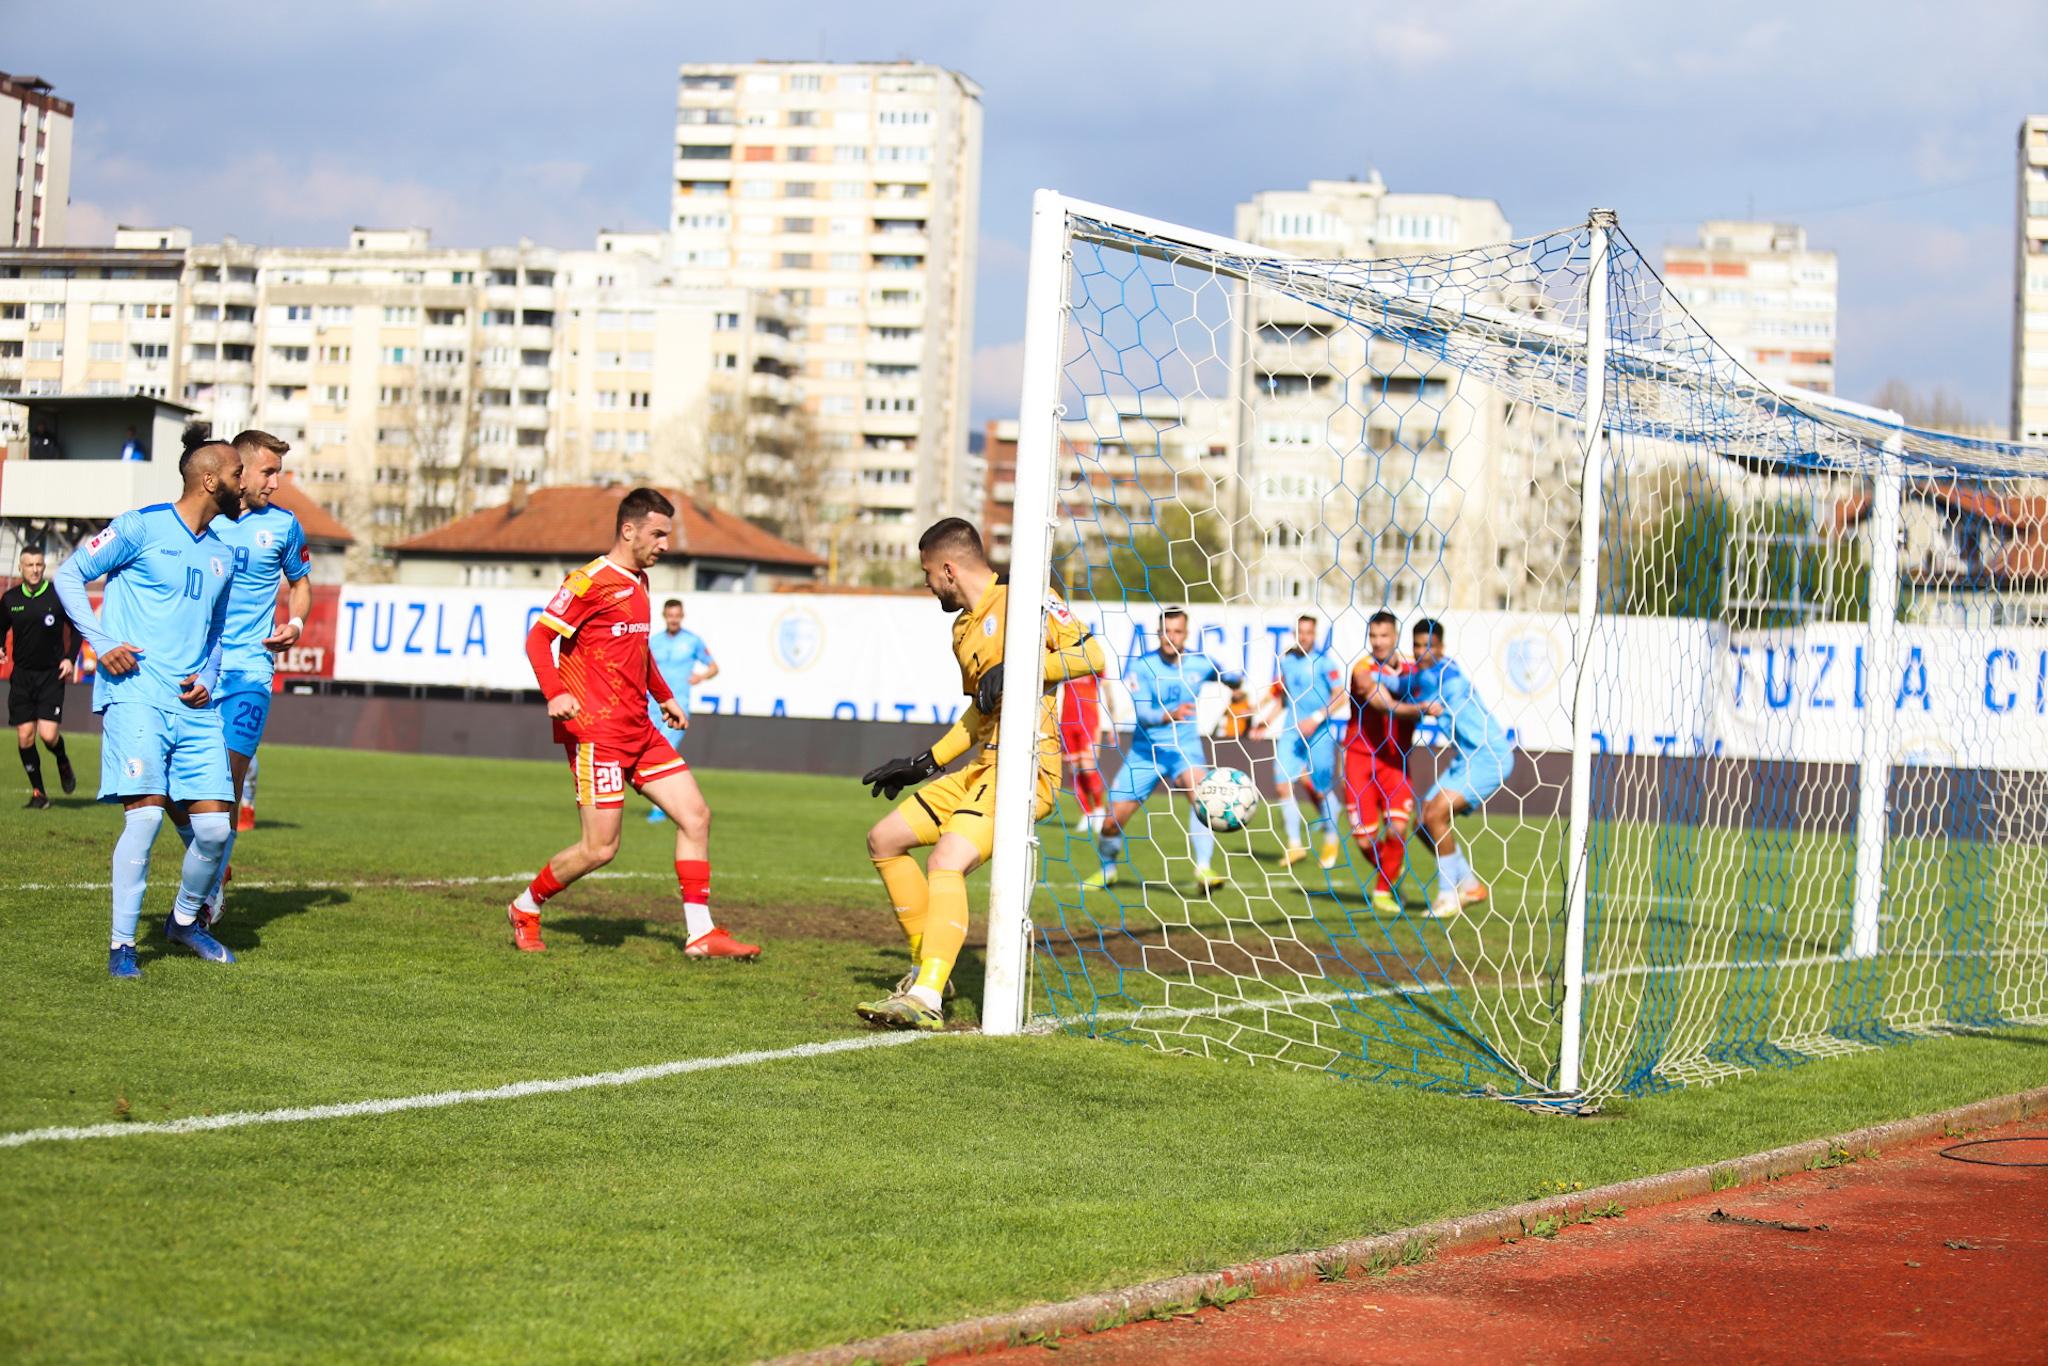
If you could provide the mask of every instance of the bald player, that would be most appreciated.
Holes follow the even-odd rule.
[[[165,928],[167,939],[209,961],[230,965],[234,955],[208,933],[199,916],[217,875],[231,829],[233,793],[221,716],[210,704],[219,679],[221,642],[234,572],[233,554],[212,528],[217,517],[233,518],[241,511],[241,458],[232,443],[208,439],[202,429],[188,432],[179,465],[184,487],[177,501],[123,513],[70,557],[55,575],[56,592],[70,619],[98,655],[93,706],[103,725],[100,801],[121,804],[126,815],[112,859],[112,930],[107,970],[115,978],[140,978],[135,943],[152,845],[173,802],[189,811],[193,838],[183,860],[179,890]],[[102,609],[94,613],[86,584],[106,578]]]

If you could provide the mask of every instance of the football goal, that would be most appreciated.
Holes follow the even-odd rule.
[[[1179,1051],[1565,1105],[1713,1080],[1925,1035],[2048,1020],[2048,452],[1915,429],[1889,413],[1760,381],[1703,329],[1607,211],[1558,232],[1480,247],[1322,258],[1213,235],[1041,191],[1034,206],[1010,576],[1061,592],[1107,647],[1098,739],[1062,742],[1099,765],[1107,801],[1033,822],[1028,764],[999,769],[986,1030],[1059,1029]],[[1191,784],[1223,767],[1247,772],[1264,795],[1243,830],[1214,831],[1198,818]],[[1007,639],[1039,638],[1044,593],[1011,592]],[[1033,697],[1017,688],[1004,699],[1003,733],[1027,734]]]

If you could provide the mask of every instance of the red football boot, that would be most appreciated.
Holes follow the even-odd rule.
[[[703,959],[724,958],[746,961],[757,960],[761,952],[760,946],[737,941],[721,928],[715,927],[686,945],[683,951],[686,957]]]
[[[538,913],[520,911],[517,906],[508,904],[507,917],[512,929],[514,947],[521,952],[541,952],[546,950],[540,934],[540,917]]]

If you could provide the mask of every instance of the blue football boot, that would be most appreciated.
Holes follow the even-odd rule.
[[[109,949],[108,970],[110,977],[121,979],[140,979],[143,974],[136,956],[136,948],[132,945],[123,945]]]
[[[232,965],[236,960],[232,952],[215,938],[196,919],[191,925],[181,925],[172,914],[165,919],[164,932],[167,939],[186,948],[198,956],[212,962]]]

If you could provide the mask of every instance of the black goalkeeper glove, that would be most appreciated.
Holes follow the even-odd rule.
[[[976,708],[985,717],[994,716],[1003,692],[1004,664],[999,661],[984,674],[977,683],[974,698]]]
[[[861,783],[871,786],[871,795],[894,800],[905,787],[922,783],[936,774],[941,767],[934,758],[931,751],[927,750],[915,756],[890,760],[870,770],[861,777]]]

